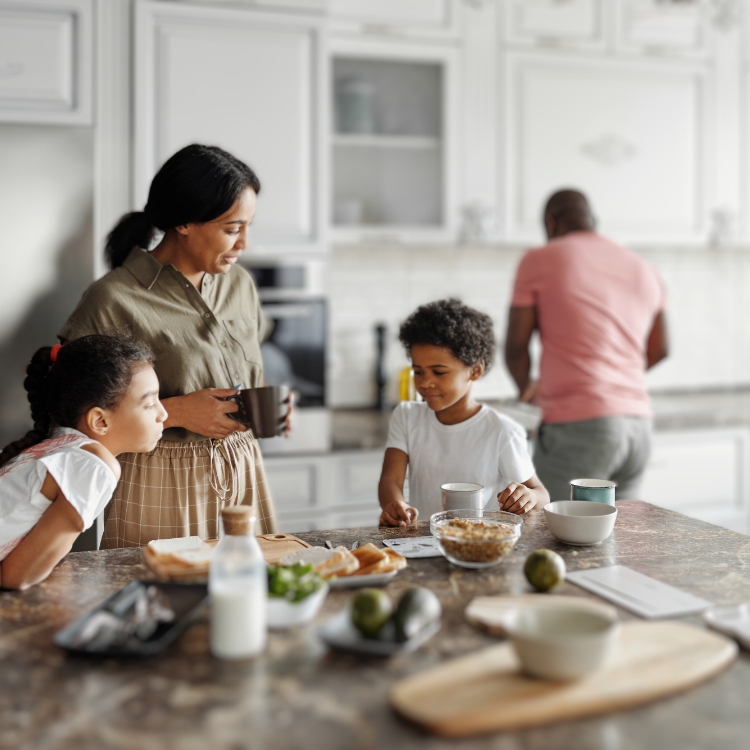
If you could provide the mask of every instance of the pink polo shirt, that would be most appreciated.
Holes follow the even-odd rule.
[[[515,307],[536,307],[542,346],[539,389],[535,401],[542,409],[544,422],[559,423],[622,415],[651,416],[645,378],[646,344],[655,316],[666,304],[663,284],[655,268],[634,253],[593,232],[573,232],[526,253],[519,266],[511,305]]]

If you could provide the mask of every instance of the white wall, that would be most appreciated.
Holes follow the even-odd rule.
[[[0,125],[0,444],[21,436],[29,423],[28,408],[23,383],[25,368],[33,352],[41,346],[57,343],[55,334],[70,313],[93,276],[92,219],[93,195],[93,128]]]
[[[499,247],[416,247],[396,245],[390,246],[346,246],[334,248],[331,255],[331,316],[330,397],[333,406],[365,406],[374,402],[373,380],[375,349],[374,325],[382,321],[388,326],[389,340],[387,363],[392,398],[396,399],[398,374],[408,361],[397,339],[399,323],[420,304],[452,295],[494,317],[500,354],[513,280],[522,249]],[[652,250],[640,248],[638,252],[660,269],[668,289],[668,318],[672,352],[668,360],[656,367],[649,377],[650,388],[660,390],[739,385],[750,385],[750,254],[747,249],[721,250],[677,248]],[[497,361],[493,370],[477,387],[477,393],[487,397],[514,397],[514,387],[501,361]]]

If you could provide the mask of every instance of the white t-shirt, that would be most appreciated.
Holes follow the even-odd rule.
[[[111,469],[103,460],[80,447],[94,441],[78,431],[60,427],[51,438],[31,447],[0,469],[0,560],[5,558],[38,521],[52,503],[39,491],[48,472],[53,476],[64,496],[79,514],[86,529],[90,527],[112,497],[117,481]]]
[[[395,408],[391,418],[387,448],[395,448],[407,453],[409,460],[409,504],[418,509],[423,520],[428,520],[430,515],[442,510],[440,485],[452,482],[473,482],[484,486],[484,504],[497,509],[497,495],[512,482],[526,482],[536,473],[528,450],[525,430],[516,422],[483,405],[478,413],[466,421],[453,425],[445,425],[439,422],[435,413],[426,403],[403,402]]]

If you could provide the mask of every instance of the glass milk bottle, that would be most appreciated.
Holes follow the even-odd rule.
[[[267,569],[260,547],[253,533],[255,519],[249,506],[237,506],[224,509],[221,513],[223,535],[210,558],[209,589],[211,608],[210,649],[214,656],[226,659],[238,659],[256,656],[264,650],[266,639]]]

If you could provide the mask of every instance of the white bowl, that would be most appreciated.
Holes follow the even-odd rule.
[[[614,527],[617,515],[617,508],[601,503],[589,501],[555,501],[544,506],[545,519],[549,530],[556,538],[565,543],[576,546],[587,546],[600,543],[609,537]]]
[[[505,628],[518,656],[524,671],[531,676],[555,680],[568,680],[577,679],[595,670],[603,665],[612,652],[619,630],[616,611],[610,608],[607,613],[568,607],[560,609],[540,608],[519,609],[508,621]]]
[[[267,628],[276,630],[290,628],[308,623],[317,615],[329,591],[328,584],[324,584],[320,589],[298,602],[294,603],[284,598],[269,596],[267,600]]]

